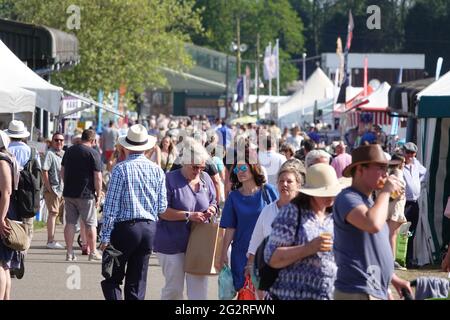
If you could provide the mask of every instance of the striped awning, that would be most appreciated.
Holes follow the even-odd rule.
[[[372,124],[385,125],[391,125],[391,117],[388,111],[369,111],[372,115]],[[364,113],[368,113],[368,111],[355,111],[357,110],[350,112],[347,113],[347,118],[348,122],[352,127],[356,126],[360,123],[361,119],[361,115]]]

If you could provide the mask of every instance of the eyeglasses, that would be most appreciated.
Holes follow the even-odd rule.
[[[246,172],[248,169],[247,165],[241,165],[240,167],[236,166],[233,170],[234,174],[238,175],[237,174],[240,172],[238,171]]]
[[[192,165],[192,169],[196,171],[201,171],[205,170],[206,166],[204,166]]]

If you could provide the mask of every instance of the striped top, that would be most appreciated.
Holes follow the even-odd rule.
[[[277,279],[270,289],[270,294],[275,296],[281,300],[328,300],[332,299],[337,269],[334,259],[334,255],[332,251],[330,252],[320,252],[307,257],[288,266],[280,270]],[[303,245],[311,241],[322,233],[327,232],[333,234],[333,219],[331,214],[327,216],[323,222],[320,222],[312,211],[301,211],[300,225],[298,229],[298,235],[295,235],[298,222],[298,210],[296,205],[289,204],[281,208],[272,225],[272,232],[267,243],[265,250],[265,261],[268,262],[277,248],[282,247],[298,245]]]
[[[114,227],[114,223],[136,219],[149,219],[154,221],[158,221],[158,215],[164,212],[167,207],[167,199],[166,192],[165,175],[162,169],[149,160],[142,154],[131,154],[126,160],[116,165],[113,169],[104,207],[104,221],[102,227],[102,235],[101,239],[102,243],[110,243],[110,235]]]

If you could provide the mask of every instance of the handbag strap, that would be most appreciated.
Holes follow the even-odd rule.
[[[263,198],[267,205],[271,203],[269,198],[265,184],[263,184],[262,187],[262,194]]]

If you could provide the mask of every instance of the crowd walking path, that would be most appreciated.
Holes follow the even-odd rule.
[[[23,279],[12,279],[11,299],[16,300],[104,300],[100,285],[103,278],[101,274],[101,261],[88,261],[88,256],[82,256],[77,244],[74,247],[78,260],[74,262],[65,262],[66,250],[46,249],[46,228],[35,231],[33,240],[25,262],[25,273]],[[162,287],[164,286],[164,278],[155,254],[151,255],[149,267],[146,300],[159,300]],[[208,300],[214,300],[218,298],[217,276],[209,276]],[[57,229],[55,239],[64,245],[63,226],[59,225]]]

